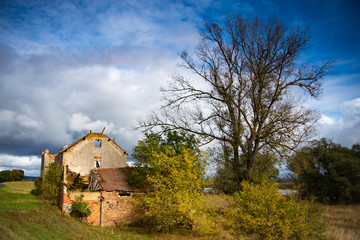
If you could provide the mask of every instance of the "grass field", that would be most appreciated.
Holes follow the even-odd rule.
[[[323,216],[327,223],[326,236],[327,234],[328,239],[335,240],[360,240],[360,205],[328,205],[324,207],[324,211]]]
[[[8,240],[15,239],[96,239],[164,239],[176,240],[179,239],[183,240],[190,239],[239,239],[220,226],[218,235],[212,237],[206,236],[199,236],[194,232],[185,230],[178,233],[170,234],[161,234],[145,228],[121,226],[110,228],[103,228],[86,225],[71,217],[61,213],[57,207],[52,206],[30,194],[30,191],[33,187],[33,182],[9,182],[5,188],[0,189],[0,239]],[[323,218],[327,223],[327,229],[326,234],[328,239],[335,240],[360,240],[360,205],[326,205],[324,208]],[[225,196],[206,195],[204,205],[215,210],[220,213],[228,208],[228,204]],[[218,223],[225,221],[219,213]]]
[[[139,239],[175,239],[209,239],[209,237],[195,236],[193,232],[189,231],[183,231],[177,234],[161,234],[144,228],[128,227],[122,226],[110,228],[103,228],[86,225],[71,217],[61,213],[58,208],[40,200],[30,194],[30,192],[33,187],[33,182],[7,182],[5,188],[0,189],[0,240],[25,239],[47,239],[51,240],[60,239],[90,239],[94,240],[99,239],[127,239],[132,240]],[[215,237],[210,239],[218,239]]]

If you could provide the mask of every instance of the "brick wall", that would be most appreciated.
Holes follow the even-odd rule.
[[[133,219],[131,199],[131,196],[119,196],[119,192],[104,192],[103,190],[102,195],[104,199],[102,203],[102,213],[101,226],[112,226],[120,224],[126,224],[130,223]]]
[[[119,192],[113,191],[115,192],[80,192],[70,191],[67,195],[66,191],[63,191],[61,197],[61,208],[63,212],[70,213],[71,211],[71,204],[75,201],[77,196],[83,195],[83,201],[88,203],[92,213],[83,221],[92,225],[99,226],[101,221],[101,226],[114,226],[120,224],[126,224],[131,223],[134,219],[131,202],[132,196],[120,196]],[[104,201],[100,201],[101,198]]]
[[[91,200],[86,200],[88,201],[83,201],[89,203],[89,206],[91,210],[91,215],[87,217],[84,221],[85,222],[92,225],[97,226],[101,225],[100,224],[100,204],[101,204],[99,200],[95,201]]]

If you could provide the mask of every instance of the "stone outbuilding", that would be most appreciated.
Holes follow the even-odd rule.
[[[112,226],[131,222],[133,215],[130,201],[131,201],[132,190],[128,185],[126,179],[128,174],[131,169],[126,166],[126,161],[127,153],[111,139],[103,133],[90,133],[68,146],[66,146],[56,154],[50,154],[48,149],[42,152],[42,161],[41,176],[44,177],[46,166],[53,161],[63,168],[62,182],[59,205],[63,212],[70,213],[72,203],[81,195],[84,202],[88,202],[92,213],[85,221],[90,224],[98,226]]]

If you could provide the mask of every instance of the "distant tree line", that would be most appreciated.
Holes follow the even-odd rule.
[[[0,182],[18,181],[22,181],[24,178],[24,171],[20,169],[13,169],[11,170],[5,170],[0,172]]]
[[[288,168],[294,173],[292,177],[294,181],[298,186],[301,195],[305,197],[314,196],[320,201],[327,202],[360,202],[360,144],[354,144],[351,149],[345,147],[323,138],[323,139],[314,141],[308,146],[304,147],[290,158],[288,164]]]

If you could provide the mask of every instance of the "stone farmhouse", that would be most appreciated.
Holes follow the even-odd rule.
[[[86,222],[93,225],[100,226],[112,226],[131,222],[132,218],[131,199],[132,190],[127,184],[126,177],[131,169],[126,167],[126,163],[127,153],[111,139],[103,133],[90,133],[68,146],[66,146],[56,154],[51,154],[47,148],[42,153],[41,176],[43,178],[47,167],[49,163],[54,162],[62,167],[62,183],[59,204],[62,211],[67,213],[71,213],[71,205],[81,194],[83,197],[83,201],[89,203],[92,214],[86,218]]]

